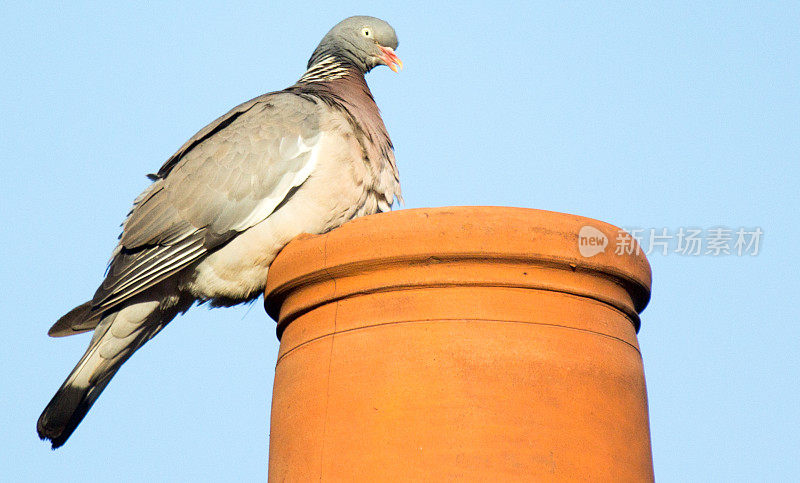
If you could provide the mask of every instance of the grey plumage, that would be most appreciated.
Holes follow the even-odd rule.
[[[56,337],[94,330],[89,348],[39,418],[37,429],[41,438],[51,440],[54,448],[64,443],[122,364],[141,346],[157,334],[174,316],[189,309],[197,301],[215,306],[229,306],[255,299],[263,290],[269,265],[283,246],[300,233],[323,233],[353,218],[390,209],[395,199],[401,199],[398,175],[391,142],[363,75],[377,65],[401,65],[393,51],[398,45],[394,30],[384,21],[370,17],[351,17],[337,24],[320,42],[299,82],[282,91],[265,94],[236,107],[195,134],[150,179],[154,182],[135,200],[109,264],[106,276],[93,298],[60,318],[47,333]]]

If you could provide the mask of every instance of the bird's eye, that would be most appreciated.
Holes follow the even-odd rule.
[[[371,37],[372,34],[371,29],[367,28],[364,28],[362,31],[363,35],[366,37]]]

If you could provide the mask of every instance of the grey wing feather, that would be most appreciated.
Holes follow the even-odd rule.
[[[61,337],[80,333],[92,330],[96,327],[100,319],[100,313],[92,311],[91,300],[78,306],[60,318],[48,331],[48,335],[52,337]]]
[[[267,217],[293,190],[307,179],[315,165],[314,149],[320,138],[316,105],[286,92],[262,96],[239,106],[199,132],[164,164],[152,185],[139,196],[123,226],[120,242],[112,257],[106,277],[92,300],[94,309],[106,309],[162,281]]]
[[[162,165],[157,174],[152,175],[153,179],[163,178],[167,176],[172,169],[182,158],[186,153],[215,133],[228,126],[240,116],[248,111],[258,103],[267,101],[272,94],[266,94],[250,100],[235,107],[225,114],[215,120],[199,131],[182,145],[175,154],[174,154]]]

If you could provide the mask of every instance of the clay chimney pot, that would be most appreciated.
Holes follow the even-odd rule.
[[[459,479],[478,481],[541,480],[646,481],[653,479],[645,381],[637,337],[639,315],[649,300],[651,279],[648,261],[641,253],[616,254],[617,227],[584,217],[530,209],[494,207],[448,207],[397,211],[358,219],[324,235],[298,237],[283,250],[271,268],[265,299],[266,311],[277,320],[280,349],[273,392],[269,464],[270,480],[440,481]],[[593,236],[591,257],[580,247],[587,231]]]

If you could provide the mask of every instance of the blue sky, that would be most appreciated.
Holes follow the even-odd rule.
[[[654,277],[652,302],[643,314],[640,338],[648,387],[655,470],[660,481],[741,481],[794,479],[800,472],[798,455],[800,341],[796,305],[800,158],[800,4],[716,2],[642,4],[561,2],[478,3],[342,2],[287,7],[287,2],[114,3],[9,2],[0,6],[2,202],[0,302],[5,314],[0,403],[0,475],[15,481],[106,479],[133,480],[259,480],[266,475],[270,394],[277,347],[273,324],[260,305],[217,310],[195,309],[177,319],[125,365],[65,447],[53,453],[35,434],[35,419],[84,350],[89,338],[48,339],[45,331],[61,314],[93,295],[132,199],[148,184],[144,174],[155,171],[190,135],[241,101],[294,83],[321,36],[340,19],[357,13],[383,17],[397,29],[405,69],[398,75],[380,68],[367,77],[395,145],[407,208],[455,205],[510,205],[573,213],[631,228],[676,231],[682,227],[763,230],[758,256],[649,255]]]

